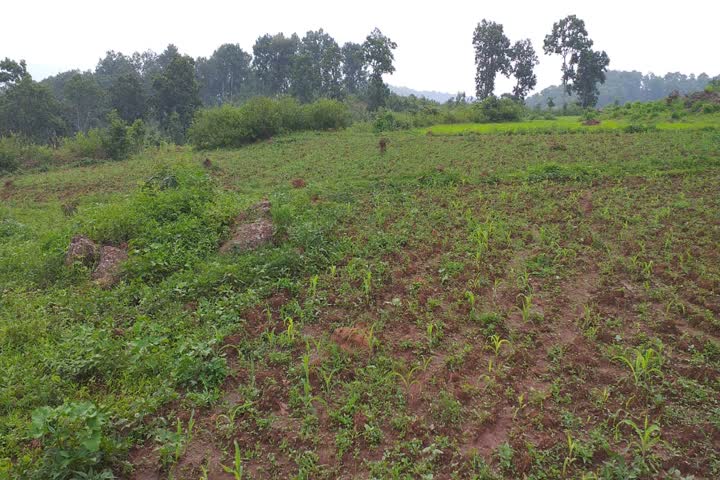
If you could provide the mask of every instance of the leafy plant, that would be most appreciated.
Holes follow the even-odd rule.
[[[67,403],[57,407],[41,407],[33,411],[30,432],[32,438],[41,440],[44,446],[43,465],[49,478],[58,479],[69,478],[75,472],[87,471],[99,465],[102,460],[101,444],[103,439],[102,428],[106,421],[106,417],[92,402]]]

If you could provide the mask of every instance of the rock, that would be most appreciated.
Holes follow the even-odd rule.
[[[70,266],[75,263],[80,263],[88,267],[92,267],[95,263],[98,257],[99,249],[97,245],[87,237],[82,235],[76,235],[70,242],[65,258],[65,265]]]
[[[275,232],[275,228],[271,221],[264,219],[260,219],[250,223],[240,224],[234,228],[231,238],[222,245],[220,249],[220,253],[241,252],[255,249],[270,242]]]
[[[340,327],[333,332],[330,339],[344,350],[350,352],[354,352],[360,350],[367,351],[371,349],[368,332],[364,329],[357,327]]]
[[[121,269],[121,265],[128,257],[126,250],[111,246],[102,246],[100,253],[100,259],[97,267],[91,276],[101,287],[108,288],[116,284],[120,279]]]

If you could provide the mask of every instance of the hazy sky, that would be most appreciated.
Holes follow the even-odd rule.
[[[386,79],[391,84],[425,90],[474,93],[474,59],[471,41],[474,27],[483,18],[502,23],[510,40],[530,38],[540,55],[539,89],[559,81],[559,59],[542,55],[542,40],[557,19],[573,13],[584,19],[596,48],[607,50],[611,60],[610,69],[650,71],[659,74],[672,72],[720,74],[720,55],[716,52],[720,1],[685,0],[681,3],[643,0],[571,1],[567,0],[505,1],[391,1],[363,0],[348,2],[319,0],[269,1],[126,0],[122,1],[82,0],[2,0],[3,27],[0,31],[0,58],[26,59],[31,73],[37,79],[71,68],[92,69],[105,51],[111,49],[129,54],[136,50],[152,49],[160,53],[168,43],[175,43],[181,51],[194,56],[208,56],[221,43],[238,43],[249,53],[256,38],[264,33],[297,33],[323,28],[341,44],[346,41],[361,42],[375,26],[399,44],[395,54],[397,72]],[[497,93],[510,90],[510,81],[499,79]]]

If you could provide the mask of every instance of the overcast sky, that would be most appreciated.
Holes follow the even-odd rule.
[[[31,73],[37,79],[72,68],[92,69],[105,51],[111,49],[128,54],[149,49],[161,52],[168,43],[175,43],[181,51],[194,57],[209,56],[221,43],[238,43],[249,53],[256,38],[265,33],[297,33],[323,28],[341,44],[347,41],[360,42],[376,26],[399,45],[395,53],[397,73],[385,79],[392,84],[422,90],[474,93],[474,59],[471,41],[474,27],[483,18],[502,23],[510,40],[530,38],[542,58],[538,68],[539,88],[558,83],[560,59],[542,55],[542,41],[556,20],[573,13],[584,19],[596,49],[605,49],[611,58],[610,69],[663,73],[669,72],[720,74],[720,55],[716,52],[720,1],[686,0],[680,3],[642,0],[571,1],[567,0],[503,1],[392,1],[362,0],[355,2],[320,0],[226,1],[142,0],[105,1],[73,0],[2,0],[3,25],[0,31],[0,58],[26,59]],[[509,80],[498,81],[498,94],[511,89]]]

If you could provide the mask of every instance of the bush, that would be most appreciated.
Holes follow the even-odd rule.
[[[705,86],[705,91],[708,93],[713,93],[715,92],[720,93],[720,77],[719,77],[710,81],[706,87]]]
[[[0,174],[13,172],[19,167],[21,158],[22,158],[24,152],[20,143],[16,137],[5,137],[0,139]]]
[[[45,165],[53,161],[53,152],[49,147],[36,145],[18,136],[9,136],[7,137],[0,137],[0,175],[15,172],[18,168],[25,167],[29,167],[41,165]]]
[[[115,160],[121,160],[127,158],[130,153],[132,145],[128,127],[124,121],[120,118],[116,111],[112,111],[108,116],[109,125],[104,133],[102,137],[102,145],[109,158]]]
[[[311,130],[333,130],[347,128],[350,124],[350,118],[349,111],[346,105],[335,100],[326,99],[322,99],[306,106],[307,123]]]
[[[475,121],[479,123],[492,123],[517,121],[521,120],[524,114],[524,107],[514,100],[507,98],[499,98],[492,96],[474,104],[476,116]]]
[[[59,155],[65,160],[75,160],[91,158],[92,159],[101,159],[108,158],[103,146],[102,130],[98,129],[90,129],[87,133],[79,132],[73,137],[66,138],[61,145]]]
[[[77,472],[87,472],[102,463],[102,427],[106,420],[105,416],[90,402],[64,404],[55,408],[47,407],[37,408],[32,414],[31,434],[33,438],[41,439],[45,447],[44,451],[43,466],[49,478],[59,479],[74,478]]]
[[[228,148],[238,147],[260,140],[267,139],[279,133],[306,130],[328,130],[344,128],[350,124],[350,116],[348,108],[345,104],[334,100],[322,99],[307,105],[301,105],[293,98],[272,99],[265,97],[256,97],[239,107],[226,105],[215,108],[199,110],[189,131],[189,140],[197,149]]]
[[[400,114],[386,110],[380,109],[376,115],[373,124],[373,130],[377,133],[389,131],[403,130],[411,128],[414,125]]]

